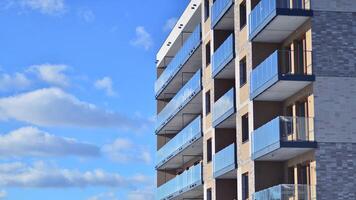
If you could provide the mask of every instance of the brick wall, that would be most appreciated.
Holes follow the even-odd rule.
[[[356,53],[356,13],[346,12],[336,12],[314,11],[314,15],[312,19],[313,66],[314,73],[318,76],[344,76],[349,77],[351,76],[356,77],[356,61],[355,57]]]
[[[339,11],[356,11],[356,1],[346,1],[314,0],[313,5],[314,15],[312,19],[313,64],[313,69],[317,79],[313,85],[315,101],[315,134],[318,144],[318,148],[315,152],[317,180],[317,200],[333,200],[356,199],[356,88],[356,13]],[[327,10],[334,10],[333,12],[325,11]]]
[[[319,147],[316,153],[316,165],[317,179],[317,200],[352,200],[356,199],[356,143],[318,143]]]

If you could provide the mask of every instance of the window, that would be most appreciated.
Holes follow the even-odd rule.
[[[242,199],[245,200],[249,198],[249,186],[248,173],[244,173],[246,174],[242,174]]]
[[[206,193],[207,195],[207,200],[212,200],[212,193],[211,188],[208,188]]]
[[[209,18],[210,14],[210,7],[209,0],[205,0],[204,7],[205,5],[205,21]]]
[[[211,104],[210,97],[211,99],[210,95],[210,91],[209,91],[205,93],[205,114],[208,115],[211,111]]]
[[[244,114],[246,115],[242,116],[241,121],[241,125],[242,137],[242,141],[243,143],[249,140],[249,125],[248,114]]]
[[[206,46],[205,50],[206,48],[206,68],[211,62],[211,54],[210,41]]]
[[[246,15],[247,11],[246,13],[246,1],[243,1],[240,5],[239,9],[240,13],[239,11],[240,15],[240,29],[243,29],[246,25],[247,18]]]
[[[207,162],[210,162],[212,159],[212,139],[211,138],[207,140]]]
[[[241,87],[246,84],[247,80],[247,70],[246,61],[246,57],[245,57],[241,60],[240,61],[240,87]]]

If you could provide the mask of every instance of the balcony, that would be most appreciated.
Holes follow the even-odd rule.
[[[236,179],[237,177],[237,170],[236,149],[235,144],[232,144],[215,154],[213,158],[213,174],[215,179]]]
[[[249,37],[250,41],[257,42],[264,42],[279,43],[286,39],[289,35],[295,31],[313,15],[313,13],[310,9],[310,0],[293,0],[291,4],[289,0],[262,0],[254,7],[249,16]]]
[[[234,12],[233,8],[234,0],[216,0],[212,6],[211,11],[212,12],[211,17],[211,26],[213,29],[224,30],[232,30],[234,26]]]
[[[180,167],[190,160],[184,160],[183,156],[186,155],[197,155],[197,156],[201,155],[203,151],[202,136],[201,120],[201,116],[199,116],[188,125],[173,138],[166,144],[157,152],[157,162],[156,169],[162,170],[163,169],[176,169]]]
[[[313,118],[297,117],[285,117],[281,116],[276,118],[254,131],[252,138],[252,159],[260,161],[285,161],[311,150],[316,148],[317,144],[314,140],[314,122]]]
[[[234,88],[232,88],[218,100],[214,103],[213,107],[213,111],[212,115],[213,119],[213,127],[216,128],[234,128],[236,127],[236,123],[235,114],[236,113]]]
[[[161,75],[160,75],[155,84],[155,93],[157,99],[165,99],[170,98],[187,82],[183,80],[189,80],[192,76],[201,66],[201,28],[200,23],[194,31],[184,43],[181,48],[168,65]]]
[[[197,165],[192,167],[161,186],[157,188],[157,192],[156,196],[158,200],[166,200],[187,199],[191,199],[203,196],[203,183],[202,170],[202,166],[203,165],[199,164]]]
[[[176,132],[180,130],[187,125],[187,123],[191,122],[196,116],[200,114],[202,110],[201,79],[201,71],[199,70],[181,89],[174,97],[163,109],[158,115],[156,121],[156,134],[165,134],[170,131],[174,131]]]
[[[213,78],[222,79],[234,79],[235,75],[235,64],[234,41],[234,37],[232,33],[217,50],[216,50],[212,56],[212,74]]]
[[[252,200],[289,200],[293,199],[302,200],[316,200],[316,188],[315,186],[305,185],[283,184],[282,184],[254,193],[252,196]]]
[[[282,101],[296,93],[314,81],[315,81],[315,77],[312,73],[312,51],[290,51],[278,50],[273,53],[253,70],[251,74],[250,98],[254,100],[263,101]]]

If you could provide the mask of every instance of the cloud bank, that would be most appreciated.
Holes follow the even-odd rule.
[[[68,127],[91,128],[97,127],[116,128],[138,131],[145,127],[147,124],[147,120],[141,119],[134,119],[118,113],[100,109],[94,105],[83,101],[81,101],[74,96],[65,92],[59,88],[45,88],[5,98],[0,98],[0,120],[16,120],[40,126],[53,127]]]
[[[78,141],[74,139],[55,136],[43,131],[42,131],[35,127],[24,127],[13,131],[7,134],[0,136],[0,157],[23,157],[27,156],[46,157],[78,156],[85,157],[92,157],[100,155],[100,150],[97,146],[90,144]]]

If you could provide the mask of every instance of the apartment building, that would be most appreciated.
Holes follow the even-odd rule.
[[[258,200],[356,200],[356,0],[191,0],[175,26],[157,54],[157,80],[155,84],[155,95],[157,103],[157,122],[155,132],[157,139],[157,200],[175,199],[238,200],[252,199]]]

